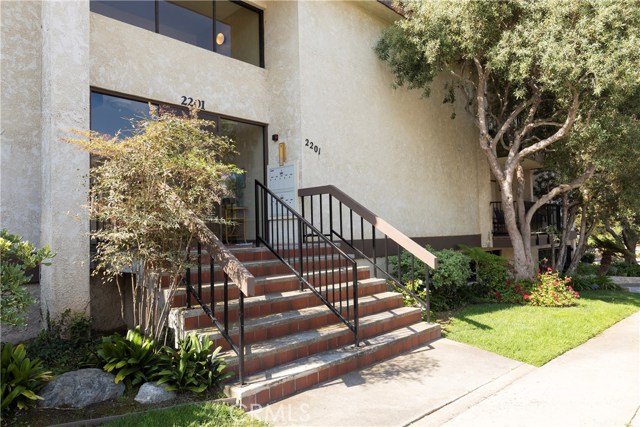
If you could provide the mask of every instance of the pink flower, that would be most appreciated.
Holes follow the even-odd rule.
[[[550,267],[548,267],[547,270],[547,272],[552,272],[552,268]]]
[[[531,297],[526,293],[525,292],[523,296],[525,300],[527,300]]]

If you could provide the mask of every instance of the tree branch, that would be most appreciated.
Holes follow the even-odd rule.
[[[559,195],[579,187],[591,177],[595,170],[595,165],[591,164],[583,174],[571,183],[558,185],[536,201],[532,207],[527,212],[525,219],[529,224],[533,216],[538,209]]]
[[[577,91],[573,98],[572,104],[568,112],[566,119],[563,124],[562,127],[551,136],[537,143],[523,149],[518,153],[517,157],[518,161],[549,146],[565,136],[571,128],[576,119],[578,109],[580,105],[580,97]]]

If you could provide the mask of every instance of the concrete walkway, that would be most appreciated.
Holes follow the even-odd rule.
[[[441,339],[407,354],[327,382],[307,391],[253,412],[252,415],[278,426],[406,426],[419,427],[442,426],[612,426],[640,425],[640,314],[636,313],[584,344],[539,368],[505,358],[470,346],[445,339]]]

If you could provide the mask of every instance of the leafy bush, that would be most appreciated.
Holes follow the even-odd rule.
[[[0,302],[1,306],[0,315],[0,323],[8,325],[21,326],[26,324],[26,311],[29,305],[33,304],[35,300],[24,286],[29,283],[32,277],[26,275],[26,270],[32,269],[40,264],[51,265],[45,261],[54,257],[48,246],[37,250],[34,245],[27,241],[23,241],[21,236],[8,233],[7,229],[1,229],[0,234],[0,277],[1,295]]]
[[[179,277],[190,262],[184,249],[193,244],[195,237],[194,230],[186,225],[195,217],[205,222],[219,221],[212,208],[231,193],[225,182],[226,177],[243,171],[225,161],[235,152],[232,141],[211,131],[215,123],[197,118],[198,112],[193,109],[188,117],[178,116],[152,108],[150,119],[133,122],[133,134],[126,138],[111,138],[91,132],[77,132],[82,138],[68,141],[101,158],[100,164],[91,168],[91,180],[89,212],[91,218],[108,225],[91,234],[97,240],[96,267],[108,277],[119,276],[123,270],[132,271],[132,309],[133,323],[140,326],[146,336],[159,336],[165,329],[171,299],[161,297],[165,291],[160,282],[161,275],[174,278],[167,291],[172,292],[180,285]],[[178,207],[183,204],[188,207],[189,213]]]
[[[225,371],[227,366],[222,359],[218,358],[221,347],[217,348],[212,354],[210,350],[213,344],[207,336],[201,342],[195,334],[191,334],[185,339],[180,341],[177,350],[167,346],[162,347],[160,354],[160,370],[157,375],[157,382],[161,384],[168,383],[167,390],[176,391],[183,391],[187,390],[197,393],[201,393],[234,374]]]
[[[512,278],[508,278],[506,281],[498,285],[490,291],[489,296],[492,299],[498,302],[514,304],[523,304],[527,303],[526,295],[527,297],[534,285],[534,281],[523,279],[516,280]]]
[[[481,248],[470,248],[461,244],[461,251],[470,258],[477,282],[485,287],[490,291],[495,291],[506,283],[511,276],[510,272],[511,268],[509,261],[503,257],[487,252]]]
[[[94,365],[91,361],[96,343],[96,339],[92,336],[90,319],[82,313],[73,313],[67,308],[58,321],[50,320],[47,329],[40,332],[38,336],[26,346],[28,356],[40,358],[45,366],[57,374],[62,373],[82,367],[89,367]]]
[[[431,272],[430,281],[430,305],[433,311],[445,311],[462,305],[471,299],[474,294],[474,289],[467,284],[468,280],[471,276],[470,261],[469,257],[460,252],[448,249],[435,251],[427,245],[428,250],[438,257],[438,268]],[[401,279],[405,284],[410,284],[412,290],[420,296],[427,296],[423,279],[425,275],[425,265],[419,260],[412,264],[412,258],[409,253],[403,252],[400,259]],[[393,275],[398,277],[398,257],[390,257],[390,268]],[[411,302],[411,296],[405,295],[405,302]],[[411,273],[412,269],[414,273],[412,278]]]
[[[553,307],[565,307],[575,305],[579,297],[579,293],[573,289],[570,284],[572,280],[570,277],[562,278],[550,268],[545,272],[538,275],[536,284],[532,289],[530,294],[524,294],[524,298],[529,304],[538,306]]]
[[[606,275],[612,276],[635,277],[640,277],[640,265],[628,263],[623,261],[618,261],[612,263]]]
[[[621,288],[612,281],[610,277],[606,276],[592,275],[574,275],[572,279],[572,286],[575,290],[579,291],[590,290],[620,290]]]
[[[598,265],[581,262],[582,263],[579,263],[576,270],[576,274],[579,275],[594,275],[598,274]]]
[[[14,408],[21,410],[35,405],[35,401],[43,399],[35,393],[42,388],[52,377],[51,373],[44,369],[40,360],[36,358],[32,359],[28,358],[24,345],[20,344],[16,346],[9,343],[1,343],[1,350],[0,376],[1,386],[0,393],[1,411],[4,413]]]
[[[103,338],[101,343],[98,347],[97,352],[99,359],[99,365],[105,372],[114,372],[116,376],[115,379],[116,384],[123,380],[127,388],[141,384],[145,382],[154,380],[159,370],[158,364],[160,359],[156,350],[153,338],[144,338],[139,327],[129,331],[124,339],[118,333]]]
[[[596,255],[594,251],[592,250],[588,250],[590,251],[585,252],[581,259],[581,262],[584,263],[589,264],[593,264],[595,261]]]

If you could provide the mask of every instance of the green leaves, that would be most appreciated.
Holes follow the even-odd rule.
[[[1,299],[0,322],[6,325],[21,326],[26,324],[26,311],[29,305],[33,304],[35,300],[24,287],[32,277],[26,275],[26,270],[36,267],[40,264],[49,265],[47,261],[55,256],[50,250],[48,246],[37,250],[34,245],[27,241],[23,241],[21,236],[9,233],[6,229],[1,229],[0,234],[0,273]]]
[[[144,382],[153,380],[158,371],[158,357],[154,340],[150,338],[144,338],[139,327],[129,331],[124,339],[120,335],[116,334],[103,338],[102,343],[98,346],[97,353],[101,363],[102,369],[115,374],[115,383],[124,382],[128,389]]]
[[[169,187],[171,192],[189,208],[194,215],[206,222],[214,218],[214,206],[230,193],[225,184],[225,177],[243,172],[229,161],[235,150],[231,141],[210,131],[216,123],[198,119],[196,110],[187,117],[152,110],[150,119],[134,123],[134,133],[130,138],[119,139],[88,132],[77,132],[83,139],[67,140],[101,159],[91,168],[90,218],[106,225],[91,236],[97,240],[97,254],[95,258],[98,269],[112,277],[124,271],[139,270],[134,279],[142,282],[134,293],[133,315],[135,324],[140,324],[144,332],[154,335],[160,334],[167,317],[157,314],[169,311],[155,304],[161,299],[158,278],[163,274],[174,278],[189,262],[186,248],[194,244],[194,237],[184,224],[188,217],[185,212],[173,210],[169,207],[165,198],[158,195],[159,188]],[[141,307],[157,307],[148,315],[139,311]]]
[[[226,365],[223,360],[218,357],[221,347],[211,352],[212,343],[208,337],[204,337],[201,342],[197,336],[192,334],[180,342],[177,350],[165,346],[161,351],[160,364],[163,368],[158,375],[158,384],[169,384],[166,390],[177,391],[189,390],[195,393],[201,393],[209,388],[218,384],[233,375],[230,371],[225,373]]]
[[[35,400],[42,400],[42,398],[35,393],[40,389],[52,378],[52,374],[43,368],[42,363],[38,358],[31,359],[27,357],[27,353],[23,344],[15,346],[9,343],[1,343],[0,378],[0,407],[3,414],[8,411],[14,408],[21,410],[35,405]]]
[[[115,383],[123,381],[128,388],[139,385],[148,381],[156,381],[160,384],[166,384],[166,389],[172,391],[191,391],[195,393],[200,393],[230,377],[233,373],[225,371],[227,366],[222,359],[218,357],[221,347],[211,353],[212,342],[207,336],[200,341],[196,335],[189,335],[186,339],[179,342],[177,350],[166,345],[156,349],[154,340],[143,336],[138,328],[129,331],[124,339],[118,333],[104,339],[97,352],[102,362],[102,370],[116,374]]]

